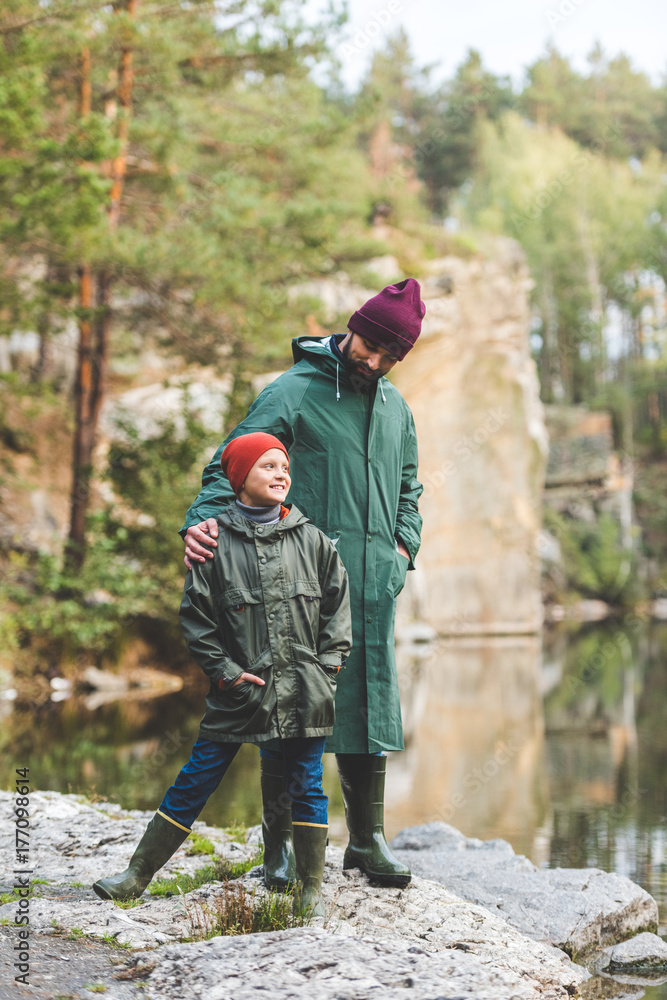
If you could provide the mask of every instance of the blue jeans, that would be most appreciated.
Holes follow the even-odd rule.
[[[190,758],[166,793],[158,810],[183,827],[190,829],[209,798],[215,791],[240,748],[240,743],[216,742],[199,738],[194,745]],[[327,799],[322,790],[323,760],[325,737],[285,739],[272,744],[280,749],[263,749],[262,754],[275,760],[282,759],[285,790],[291,804],[293,822],[327,826]]]

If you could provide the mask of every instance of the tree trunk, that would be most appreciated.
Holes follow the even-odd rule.
[[[113,163],[112,180],[109,213],[109,225],[112,230],[117,229],[120,213],[120,205],[127,168],[127,153],[129,138],[129,121],[131,109],[133,78],[133,53],[130,44],[122,48],[118,76],[117,99],[120,110],[118,130],[119,152]],[[115,4],[116,11],[125,10],[131,19],[135,18],[137,0],[125,0],[125,4]]]
[[[93,366],[92,333],[93,285],[89,265],[83,265],[80,271],[79,292],[80,318],[77,369],[74,386],[75,398],[75,426],[73,448],[73,481],[71,499],[70,529],[65,555],[65,563],[68,570],[72,571],[80,568],[85,558],[85,523],[89,498],[92,467],[92,453],[94,445],[93,406],[93,385],[94,379]]]
[[[90,422],[90,413],[92,374],[92,326],[91,317],[93,304],[91,271],[88,264],[82,264],[79,274],[79,337],[76,374],[74,385],[75,419],[72,466],[72,486],[70,508],[70,528],[65,550],[65,568],[70,571],[76,571],[83,564],[85,545],[85,519],[88,505],[92,452],[92,438]],[[79,114],[83,118],[90,114],[92,97],[90,48],[86,47],[81,52],[81,70],[79,104]]]
[[[71,498],[70,530],[65,553],[65,565],[71,571],[79,570],[85,560],[85,528],[91,490],[93,453],[100,413],[105,395],[109,344],[112,315],[110,303],[113,276],[106,268],[98,272],[95,279],[97,301],[93,304],[93,278],[89,266],[85,264],[81,268],[79,301],[80,309],[78,361],[75,385],[75,425],[73,455],[73,484]],[[118,226],[126,170],[133,77],[131,39],[121,50],[116,99],[122,111],[118,122],[119,152],[112,165],[112,185],[108,209],[109,228],[112,233]],[[82,59],[80,110],[82,117],[91,112],[90,51],[84,48]],[[125,12],[133,19],[135,15],[137,0],[126,0],[113,6],[117,13]],[[107,101],[105,107],[107,118],[116,118],[116,101]]]

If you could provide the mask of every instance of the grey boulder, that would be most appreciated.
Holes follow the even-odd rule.
[[[630,939],[603,950],[596,963],[596,968],[602,972],[620,973],[633,972],[667,972],[667,944],[655,934],[644,932],[635,936]]]
[[[516,855],[509,844],[503,840],[482,841],[470,838],[442,821],[405,829],[392,842],[392,850],[419,876],[439,882],[460,897],[480,905],[502,917],[512,926],[533,939],[552,944],[577,959],[640,932],[657,930],[658,910],[656,902],[647,892],[627,878],[595,869],[539,869],[525,857]]]

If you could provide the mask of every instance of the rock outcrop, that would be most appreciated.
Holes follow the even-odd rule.
[[[577,994],[590,975],[562,951],[519,930],[514,912],[526,904],[519,878],[533,867],[524,859],[513,859],[508,845],[467,841],[460,833],[441,824],[405,831],[397,844],[418,870],[428,856],[437,880],[415,877],[406,890],[374,888],[358,871],[342,872],[342,850],[328,848],[323,897],[327,916],[306,927],[242,937],[216,937],[206,941],[191,940],[226,890],[221,882],[211,882],[186,894],[167,898],[144,895],[140,904],[127,909],[97,898],[89,887],[98,876],[124,867],[151,813],[125,812],[115,805],[85,802],[77,797],[46,792],[31,795],[31,869],[34,894],[29,902],[31,955],[34,960],[30,989],[53,996],[92,986],[111,988],[117,1000],[136,996],[133,979],[142,979],[147,995],[164,1000],[204,996],[209,1000],[250,1000],[268,989],[275,1000],[307,995],[317,1000],[366,997],[380,988],[390,1000],[405,998],[471,997],[477,1000],[554,1000]],[[250,859],[257,846],[257,828],[240,844],[223,831],[198,823],[195,830],[212,842],[216,856]],[[11,981],[18,898],[0,906],[0,932],[6,981]],[[3,872],[14,871],[10,793],[1,791]],[[187,841],[160,873],[193,872],[212,861],[207,854],[189,854]],[[627,898],[633,894],[648,920],[656,905],[640,888],[616,877],[593,872],[616,891],[622,881]],[[468,882],[460,871],[436,870],[436,850],[466,856]],[[257,904],[266,893],[254,868],[239,881]],[[617,906],[615,932],[623,937],[636,926],[635,916]],[[489,868],[505,872],[502,907],[491,895]],[[494,911],[471,899],[473,882],[479,882]],[[99,963],[92,978],[90,956],[93,948],[99,949]],[[130,949],[110,963],[111,945]],[[582,886],[571,884],[570,897],[583,896]],[[11,996],[32,995],[16,983]],[[538,912],[538,895],[534,894],[532,910]],[[517,886],[516,906],[512,905],[513,885]],[[541,908],[550,907],[543,890]],[[646,951],[645,934],[636,940]],[[562,886],[558,906],[566,899]]]
[[[576,957],[585,956],[640,931],[655,930],[658,923],[658,906],[647,892],[627,878],[595,869],[539,869],[526,858],[515,854],[510,844],[501,840],[486,842],[467,837],[446,823],[436,822],[405,830],[392,841],[392,849],[417,875],[446,884],[450,890],[502,916],[513,927],[536,940],[550,943]]]
[[[644,932],[618,944],[614,945],[603,950],[595,962],[595,968],[600,971],[607,971],[621,973],[628,973],[667,972],[667,943],[653,933]]]
[[[531,282],[523,253],[514,240],[494,240],[490,254],[467,260],[451,257],[430,262],[421,286],[427,309],[421,339],[395,372],[395,381],[414,412],[420,447],[420,477],[425,487],[420,506],[425,526],[417,573],[410,574],[402,611],[411,600],[421,617],[442,633],[460,634],[464,622],[476,633],[503,634],[535,632],[541,623],[537,542],[541,521],[541,502],[547,451],[547,439],[536,368],[529,351],[529,294]]]
[[[149,995],[162,998],[202,995],[244,999],[271,983],[272,997],[289,997],[300,984],[316,998],[366,997],[369,989],[383,987],[389,997],[467,996],[499,1000],[567,997],[588,975],[558,950],[525,937],[502,918],[455,895],[442,885],[416,878],[406,890],[375,888],[357,871],[342,873],[342,850],[329,847],[323,895],[328,918],[308,928],[199,943],[178,943],[193,935],[193,912],[210,907],[224,887],[212,882],[182,897],[162,898],[145,895],[143,903],[128,910],[98,899],[88,887],[100,874],[124,867],[151,814],[122,812],[116,805],[87,803],[75,797],[46,792],[31,795],[31,871],[46,882],[35,886],[29,909],[33,955],[41,949],[56,953],[57,947],[37,944],[36,938],[62,936],[154,949],[150,959]],[[236,844],[222,832],[198,823],[195,828],[213,842],[217,855],[247,858],[255,849],[252,835],[245,844]],[[5,964],[11,964],[16,900],[0,906]],[[192,871],[211,862],[207,855],[186,855],[187,841],[162,872],[167,875],[177,870]],[[12,797],[2,792],[4,872],[17,867],[9,855]],[[250,892],[265,893],[253,871],[242,879]],[[101,982],[114,982],[112,970],[100,967]]]

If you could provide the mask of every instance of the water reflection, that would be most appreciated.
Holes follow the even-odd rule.
[[[667,625],[646,625],[632,619],[570,631],[562,626],[542,637],[482,638],[463,636],[429,646],[399,648],[399,667],[407,751],[390,756],[387,792],[387,831],[391,835],[406,826],[442,818],[472,837],[508,839],[516,850],[543,866],[594,866],[623,873],[646,887],[659,902],[665,933],[667,917],[667,837],[666,833],[667,703]],[[9,788],[16,767],[30,766],[34,787],[100,795],[130,808],[154,808],[186,759],[196,737],[206,684],[197,668],[185,668],[182,692],[153,700],[117,701],[92,709],[76,698],[40,707],[5,702],[0,738],[0,782]],[[257,823],[260,813],[257,749],[245,746],[201,817],[214,824]],[[344,838],[343,810],[332,758],[328,758],[325,774],[334,840]]]
[[[432,646],[424,656],[403,649],[399,658],[407,737],[406,753],[391,758],[387,817],[390,833],[411,824],[443,818],[470,836],[505,839],[540,866],[595,867],[626,875],[646,887],[661,905],[661,934],[667,931],[667,859],[665,768],[667,761],[667,677],[664,669],[667,625],[646,625],[631,616],[627,620],[573,630],[563,627],[544,635],[541,643],[530,638],[458,638]]]
[[[533,845],[536,830],[543,824],[548,790],[544,775],[544,724],[540,686],[540,643],[538,637],[458,637],[432,645],[425,655],[414,655],[419,650],[399,649],[399,673],[404,709],[406,753],[391,757],[387,801],[387,831],[391,834],[408,825],[441,819],[474,836],[505,836],[526,853]]]

